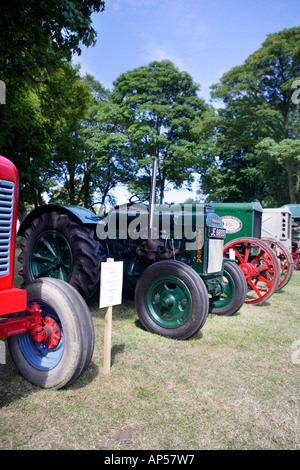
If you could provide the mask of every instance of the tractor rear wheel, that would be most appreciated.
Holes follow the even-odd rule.
[[[59,279],[69,283],[75,287],[86,300],[92,296],[99,285],[101,257],[99,253],[99,242],[94,239],[94,234],[92,230],[76,222],[69,215],[54,211],[50,211],[40,215],[37,219],[33,220],[30,226],[25,232],[20,245],[21,251],[19,258],[21,265],[19,272],[26,284],[40,277],[47,277]]]
[[[292,243],[292,252],[291,254],[293,259],[294,267],[295,270],[300,270],[300,243],[297,241],[293,240]]]
[[[181,262],[173,260],[163,260],[155,263],[147,268],[140,277],[137,283],[135,291],[135,306],[140,320],[143,326],[150,332],[175,339],[183,340],[191,337],[197,333],[203,326],[208,316],[209,302],[207,291],[204,283],[200,277],[192,268]]]
[[[43,328],[46,333],[45,341],[35,342],[29,331],[18,335],[11,336],[7,338],[9,350],[13,360],[18,370],[24,378],[35,385],[45,388],[58,389],[71,385],[85,372],[91,360],[93,354],[95,341],[93,324],[90,312],[85,302],[75,288],[61,280],[46,278],[39,278],[26,286],[28,306],[36,302],[42,311],[41,317]]]
[[[291,253],[287,250],[283,244],[278,241],[263,238],[263,242],[264,241],[272,248],[276,255],[279,261],[281,269],[281,275],[279,285],[277,291],[283,288],[290,280],[293,274],[294,268],[294,264],[293,259]]]
[[[236,313],[242,306],[245,302],[247,295],[247,283],[244,274],[235,262],[225,261],[223,275],[221,285],[221,293],[219,296],[210,298],[210,307],[209,312],[214,314],[230,316]]]
[[[259,239],[248,237],[244,237],[230,241],[224,246],[223,253],[225,258],[234,259],[236,260],[246,279],[248,286],[248,294],[245,303],[256,304],[261,304],[271,297],[278,287],[280,279],[280,264],[273,250],[264,242]]]

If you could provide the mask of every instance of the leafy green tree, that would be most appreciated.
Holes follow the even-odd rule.
[[[258,156],[269,157],[285,169],[288,176],[290,203],[300,203],[300,139],[284,139],[277,143],[273,138],[266,138],[256,145],[256,151]]]
[[[269,35],[260,48],[246,59],[243,65],[236,67],[224,74],[219,83],[212,87],[212,97],[222,101],[225,107],[219,109],[217,115],[212,121],[217,130],[217,137],[209,155],[209,166],[203,170],[202,189],[209,194],[210,199],[246,201],[258,198],[266,205],[273,205],[299,201],[299,158],[296,150],[299,146],[299,105],[295,104],[292,99],[294,91],[293,84],[300,76],[300,28],[296,27]]]
[[[93,192],[97,194],[103,204],[107,197],[111,197],[110,192],[113,189],[120,183],[127,184],[132,177],[132,170],[133,164],[128,145],[129,138],[124,123],[124,119],[118,105],[111,103],[108,95],[106,99],[102,99],[91,108],[83,130],[83,135],[86,145],[86,151],[89,161],[91,162],[89,174],[90,187]]]
[[[188,73],[179,71],[170,61],[165,60],[160,62],[152,62],[147,66],[143,66],[122,74],[115,80],[111,100],[119,106],[124,117],[129,136],[129,143],[128,147],[136,163],[137,176],[129,185],[130,189],[137,190],[148,190],[152,164],[152,157],[156,158],[158,162],[157,184],[160,202],[163,202],[165,186],[168,182],[172,183],[175,187],[180,188],[184,182],[192,182],[193,165],[199,150],[199,137],[195,131],[194,125],[196,119],[201,119],[201,115],[209,109],[208,105],[196,95],[199,89]]]
[[[91,13],[103,11],[105,2],[101,0],[53,0],[49,1],[41,0],[2,0],[0,11],[0,48],[1,52],[0,61],[1,78],[8,86],[20,84],[24,82],[39,81],[42,73],[54,66],[62,59],[71,59],[73,53],[81,54],[81,44],[88,46],[94,46],[97,34],[92,26]]]
[[[118,183],[128,181],[132,175],[132,166],[130,162],[130,155],[127,146],[128,139],[125,127],[121,124],[124,120],[118,106],[110,102],[110,93],[90,75],[86,75],[83,80],[74,68],[70,67],[67,74],[59,77],[59,81],[54,81],[50,86],[62,91],[61,111],[58,116],[54,144],[54,161],[58,185],[50,191],[50,201],[55,202],[89,206],[95,198],[104,203],[110,192]]]
[[[19,173],[20,183],[19,202],[20,214],[25,214],[25,203],[36,206],[43,202],[42,193],[49,188],[51,175],[46,175],[51,161],[51,145],[47,130],[49,126],[48,119],[44,113],[43,105],[40,94],[35,89],[19,88],[12,94],[9,88],[7,92],[7,99],[10,103],[1,107],[0,112],[1,112],[0,143],[1,154],[12,160],[16,165]]]
[[[81,202],[86,182],[85,179],[85,170],[88,163],[86,159],[85,145],[82,133],[82,126],[89,109],[93,102],[89,87],[79,75],[79,68],[73,66],[69,63],[64,63],[57,72],[53,74],[47,85],[48,94],[46,100],[49,107],[47,113],[53,116],[51,120],[53,126],[52,139],[52,161],[48,171],[53,170],[59,184],[63,183],[62,187],[65,192],[65,202],[73,205]],[[56,189],[54,193],[57,197],[62,198],[59,189]],[[50,199],[55,202],[53,194]]]
[[[44,191],[48,191],[56,172],[53,162],[53,139],[58,138],[57,132],[64,132],[64,129],[58,129],[57,123],[61,118],[62,90],[51,87],[64,65],[71,57],[74,52],[80,53],[81,44],[88,46],[95,44],[96,34],[92,26],[91,13],[104,10],[104,2],[100,0],[87,0],[79,1],[55,0],[48,2],[41,0],[18,0],[14,1],[2,0],[0,11],[0,78],[6,85],[6,104],[0,106],[0,153],[11,159],[16,165],[20,174],[20,212],[24,211],[25,203],[37,205],[43,202],[42,195]]]

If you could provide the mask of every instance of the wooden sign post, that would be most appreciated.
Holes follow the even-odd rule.
[[[113,305],[121,304],[122,300],[123,269],[123,262],[114,262],[114,258],[108,258],[106,263],[101,264],[100,294],[100,308],[105,308],[104,340],[104,348],[103,371],[106,375],[110,372],[111,364],[111,347],[112,325],[112,309]]]

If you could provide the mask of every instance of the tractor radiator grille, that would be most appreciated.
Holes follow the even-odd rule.
[[[12,228],[13,216],[14,187],[14,182],[3,180],[0,179],[0,276],[3,276],[9,274],[10,256],[10,249]]]

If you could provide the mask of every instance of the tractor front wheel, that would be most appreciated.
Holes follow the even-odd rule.
[[[220,295],[210,297],[210,305],[209,312],[215,314],[228,316],[237,313],[245,302],[247,295],[247,283],[244,274],[235,262],[229,261],[225,261],[223,275],[221,285],[221,291]]]
[[[43,329],[46,335],[43,341],[34,341],[29,331],[16,335],[7,338],[9,350],[16,367],[23,377],[35,385],[45,388],[59,389],[71,385],[84,373],[90,362],[94,349],[94,328],[90,312],[85,302],[75,288],[61,280],[46,278],[39,278],[26,286],[28,307],[36,302],[42,311],[41,316]]]
[[[176,339],[182,340],[190,338],[198,332],[203,326],[208,316],[209,302],[207,290],[201,278],[193,269],[181,262],[173,260],[163,260],[155,263],[146,269],[139,278],[135,291],[135,305],[140,320],[143,326],[150,332]]]

